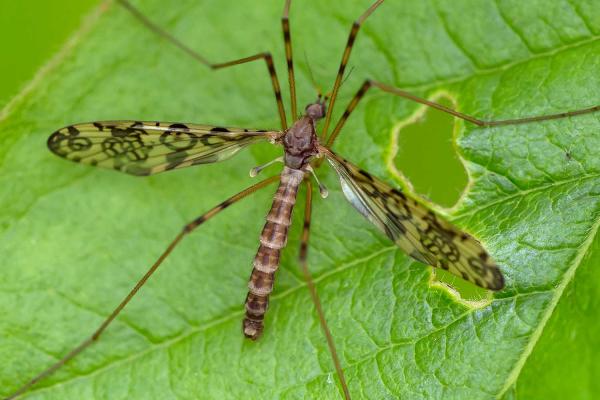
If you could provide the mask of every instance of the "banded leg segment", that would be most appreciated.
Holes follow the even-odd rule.
[[[523,124],[527,123],[558,119],[576,116],[600,111],[600,105],[582,109],[559,113],[513,119],[499,120],[494,121],[488,120],[482,120],[467,114],[462,113],[445,106],[419,97],[395,87],[372,80],[366,80],[350,102],[331,134],[326,143],[326,147],[331,147],[346,121],[359,102],[370,88],[376,87],[388,93],[419,103],[449,114],[474,124],[481,127],[488,127]]]
[[[101,335],[153,274],[183,238],[202,224],[226,208],[240,200],[274,182],[280,178],[277,176],[273,176],[258,183],[231,197],[210,210],[206,213],[187,224],[168,246],[146,273],[142,277],[122,301],[100,325],[92,335],[77,346],[61,359],[26,383],[5,399],[6,400],[14,399],[24,393],[34,385],[52,374],[92,344],[98,340]]]
[[[267,52],[260,53],[247,57],[221,63],[212,63],[169,33],[150,20],[127,0],[117,0],[123,7],[148,28],[159,36],[168,41],[202,64],[214,70],[251,62],[261,59],[265,61],[270,77],[277,104],[281,125],[283,130],[287,129],[286,115],[281,93],[281,89],[273,61],[271,53]]]
[[[287,65],[289,86],[290,90],[290,95],[292,118],[292,122],[295,121],[298,116],[297,111],[296,95],[295,80],[293,62],[292,46],[289,22],[289,13],[291,2],[291,0],[286,0],[286,1],[282,18],[282,24],[284,39],[284,43]]]
[[[364,22],[375,10],[378,7],[382,4],[384,0],[376,0],[353,24],[346,45],[335,81],[328,106],[321,136],[321,140],[324,142],[327,135],[332,113],[339,89],[343,79],[346,66],[350,57],[354,42],[361,26]]]
[[[307,191],[306,196],[304,223],[301,239],[299,257],[301,268],[307,284],[311,297],[319,318],[320,325],[324,332],[335,369],[341,384],[345,399],[349,400],[350,396],[343,370],[339,361],[334,341],[328,326],[326,320],[317,291],[311,274],[308,268],[307,258],[312,208],[312,185],[310,181],[306,180]]]

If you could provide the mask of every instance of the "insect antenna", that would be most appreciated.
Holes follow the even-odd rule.
[[[171,242],[159,257],[121,302],[112,312],[100,325],[93,334],[73,349],[65,356],[45,370],[27,382],[6,398],[3,400],[11,400],[16,398],[25,392],[37,383],[52,374],[91,345],[98,340],[101,335],[153,274],[179,243],[182,239],[205,222],[226,208],[253,193],[280,179],[278,175],[266,179],[242,191],[226,200],[186,225],[176,237]]]
[[[350,69],[340,84],[340,88],[347,82],[355,68],[354,66],[351,66]]]
[[[324,101],[322,103],[327,103],[331,96],[331,92],[324,94],[321,87],[317,84],[314,76],[313,71],[309,62],[306,52],[304,52],[304,56],[308,71],[310,80],[314,89],[316,90],[318,97],[318,102]],[[354,70],[354,66],[352,66],[348,72],[344,77],[341,83],[340,82],[340,87],[347,81]]]
[[[316,82],[316,80],[314,76],[312,68],[308,59],[307,54],[308,53],[304,52],[305,63],[306,63],[309,75],[310,80],[313,87],[316,91],[318,96],[319,101],[323,96],[323,92],[322,89]]]

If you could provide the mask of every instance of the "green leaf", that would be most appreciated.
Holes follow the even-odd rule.
[[[0,37],[12,39],[2,41],[3,58],[9,62],[0,63],[0,109],[4,106],[24,85],[49,56],[59,49],[62,43],[81,23],[81,16],[91,11],[97,0],[83,0],[75,1],[58,0],[51,2],[39,2],[33,8],[30,4],[23,2],[3,2],[0,17]],[[28,34],[18,34],[26,25]],[[61,18],[61,23],[57,25],[56,20]]]
[[[316,199],[309,261],[353,398],[549,398],[561,395],[585,399],[598,392],[598,326],[593,317],[600,299],[592,271],[600,256],[598,229],[600,222],[600,114],[518,126],[481,129],[456,122],[456,144],[471,180],[457,207],[442,211],[483,241],[506,275],[508,287],[484,305],[465,302],[432,278],[432,270],[410,260],[345,202],[334,173],[326,167],[317,171],[332,192],[327,200]],[[266,143],[223,163],[181,170],[142,179],[66,162],[52,155],[44,146],[48,134],[69,123],[107,119],[163,120],[265,128],[277,127],[279,119],[263,63],[212,72],[147,30],[120,7],[110,3],[98,11],[67,47],[25,92],[4,109],[0,123],[0,217],[2,268],[0,283],[0,394],[6,396],[92,333],[187,222],[252,183],[247,170],[281,152]],[[341,398],[341,390],[297,261],[303,194],[299,202],[261,341],[246,341],[240,333],[246,282],[273,188],[233,206],[184,240],[99,341],[37,387],[25,398],[93,399],[176,398]],[[386,1],[366,23],[357,40],[350,64],[356,68],[342,89],[336,116],[367,76],[427,97],[446,92],[462,111],[486,119],[514,118],[589,107],[600,103],[600,4],[592,0],[515,1]],[[223,61],[271,49],[283,87],[286,81],[279,19],[283,0],[219,2],[187,0],[168,7],[158,0],[138,2],[143,12],[211,60]],[[341,5],[315,1],[293,3],[291,17],[300,104],[315,100],[304,52],[318,84],[330,89],[351,23],[370,5],[368,0]],[[406,185],[394,168],[398,127],[419,109],[416,104],[373,91],[359,104],[334,149],[375,175]],[[446,179],[443,163],[431,181]],[[428,135],[423,131],[421,152],[428,152]]]

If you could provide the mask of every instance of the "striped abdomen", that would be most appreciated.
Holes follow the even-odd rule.
[[[255,340],[262,334],[264,315],[268,306],[269,295],[272,291],[275,273],[278,268],[281,249],[286,246],[288,230],[291,223],[291,217],[299,186],[303,179],[305,173],[301,170],[293,169],[286,166],[281,175],[280,182],[271,209],[266,218],[266,222],[261,234],[260,245],[253,263],[253,268],[248,285],[249,289],[245,304],[246,314],[243,323],[244,336]]]

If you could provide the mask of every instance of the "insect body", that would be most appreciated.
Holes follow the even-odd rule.
[[[154,31],[212,69],[218,69],[255,61],[265,61],[271,80],[281,122],[281,130],[256,130],[181,123],[129,121],[104,121],[71,125],[55,132],[48,138],[48,147],[55,154],[75,162],[112,169],[132,175],[144,176],[185,167],[221,161],[231,157],[243,148],[265,140],[284,147],[283,161],[285,165],[280,175],[266,179],[236,194],[186,225],[122,301],[89,338],[47,369],[21,386],[10,398],[15,398],[58,369],[98,339],[104,331],[157,269],[183,237],[232,204],[278,180],[279,185],[261,235],[250,278],[243,329],[245,336],[256,340],[263,331],[263,322],[280,257],[281,250],[285,245],[299,186],[307,184],[304,225],[300,250],[300,258],[345,397],[350,395],[320,303],[306,267],[307,249],[312,204],[310,174],[321,164],[317,158],[325,157],[338,175],[344,195],[353,207],[411,257],[425,264],[444,269],[461,278],[487,289],[500,290],[504,285],[504,277],[490,255],[477,240],[432,211],[416,197],[392,187],[336,154],[331,148],[347,119],[368,90],[373,88],[432,107],[482,127],[523,123],[568,117],[600,110],[600,106],[563,113],[498,121],[484,121],[379,82],[366,79],[329,135],[328,131],[333,107],[356,36],[362,24],[384,0],[377,0],[353,23],[329,101],[321,98],[306,107],[304,114],[288,129],[279,83],[270,53],[262,53],[219,64],[211,63],[150,21],[125,0],[117,0],[134,16]],[[286,0],[282,20],[293,116],[297,115],[291,38],[288,17],[291,0]],[[324,118],[321,134],[317,136],[317,121]],[[252,176],[264,167],[252,169]]]
[[[320,143],[316,133],[316,122],[325,116],[325,104],[320,99],[306,107],[306,113],[288,129],[282,132],[205,126],[192,124],[124,121],[73,125],[62,129],[50,136],[48,146],[55,154],[77,162],[114,169],[134,175],[147,175],[183,167],[223,160],[230,157],[246,145],[263,140],[270,140],[284,147],[284,168],[280,176],[280,183],[260,238],[260,245],[254,260],[246,303],[246,315],[243,325],[244,335],[255,340],[262,334],[264,315],[267,309],[269,294],[273,291],[274,276],[279,264],[280,253],[285,244],[298,189],[306,174],[312,171],[311,160],[318,156],[325,156],[339,175],[344,195],[358,211],[381,230],[410,256],[419,261],[443,269],[485,288],[498,290],[503,287],[504,281],[501,273],[484,248],[468,234],[457,229],[411,196],[393,188],[342,158]],[[226,201],[220,210],[231,204]]]
[[[268,298],[273,289],[274,275],[279,265],[280,251],[287,243],[288,228],[291,223],[291,217],[298,189],[310,167],[309,161],[318,153],[318,141],[316,133],[316,121],[324,116],[325,107],[323,103],[319,102],[307,106],[305,115],[286,131],[281,139],[285,150],[284,159],[285,166],[280,176],[280,183],[260,238],[260,245],[253,263],[253,268],[249,284],[249,292],[246,299],[246,316],[243,323],[243,331],[247,338],[256,339],[261,335],[263,328],[263,320],[268,304]]]

